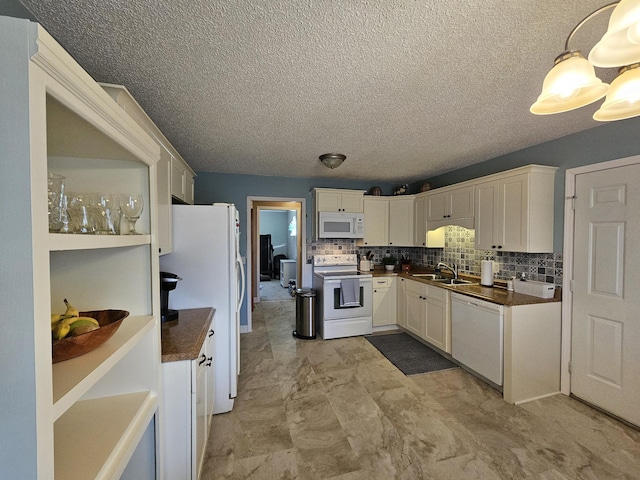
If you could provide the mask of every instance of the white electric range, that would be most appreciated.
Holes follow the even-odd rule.
[[[372,334],[373,291],[372,273],[362,273],[357,270],[357,255],[352,254],[344,255],[316,255],[313,259],[313,287],[316,291],[316,330],[324,340],[329,339]],[[350,302],[345,301],[345,292],[341,292],[343,288],[354,294]]]

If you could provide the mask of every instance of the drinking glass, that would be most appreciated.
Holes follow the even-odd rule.
[[[54,173],[48,173],[48,180],[47,184],[48,190],[48,202],[49,232],[59,232],[61,227],[61,199],[64,194],[64,183],[65,177]]]
[[[94,234],[96,230],[95,223],[97,207],[93,206],[91,200],[91,195],[86,193],[68,194],[68,206],[67,210],[69,217],[72,232],[78,234]]]
[[[142,195],[136,194],[123,194],[120,198],[121,213],[128,223],[129,229],[128,234],[140,234],[135,229],[135,225],[143,210],[143,200]]]
[[[96,233],[98,234],[115,235],[120,233],[120,207],[117,196],[106,193],[95,193],[93,201],[98,208],[98,217],[96,223]]]

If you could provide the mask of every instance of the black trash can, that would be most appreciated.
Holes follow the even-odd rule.
[[[302,339],[316,339],[315,322],[315,306],[316,294],[315,290],[298,288],[296,291],[296,330],[293,331],[293,336]]]

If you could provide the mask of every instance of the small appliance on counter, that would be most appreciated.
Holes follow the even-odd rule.
[[[160,289],[161,293],[160,297],[161,309],[161,321],[166,322],[178,319],[179,315],[177,310],[167,308],[169,305],[169,292],[175,289],[178,281],[183,280],[178,275],[167,272],[160,272],[160,278],[161,282]]]

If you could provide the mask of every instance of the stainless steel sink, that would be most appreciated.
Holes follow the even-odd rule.
[[[446,280],[446,278],[438,274],[430,273],[415,273],[411,274],[412,277],[416,277],[423,278],[429,280]]]
[[[472,284],[476,283],[468,280],[458,279],[441,278],[443,279],[433,279],[433,281],[439,283],[443,284],[456,285]]]

